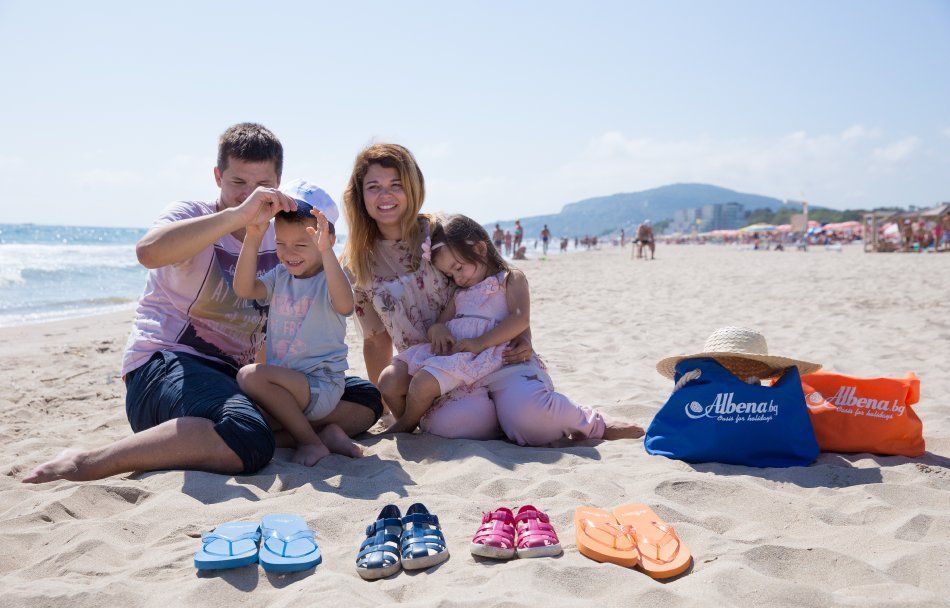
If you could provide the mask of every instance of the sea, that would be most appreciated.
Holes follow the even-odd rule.
[[[148,271],[137,262],[134,245],[145,233],[145,228],[121,228],[0,223],[0,327],[30,324],[92,315],[134,308],[145,286]],[[528,257],[540,256],[540,245],[528,242]],[[341,235],[334,249],[340,254],[345,235]],[[549,252],[557,256],[556,242]]]
[[[144,229],[15,224],[0,224],[0,327],[50,321],[114,311],[133,307],[145,285],[147,270],[138,263],[135,254],[135,244],[144,233]]]

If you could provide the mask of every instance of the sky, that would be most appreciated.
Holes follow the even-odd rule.
[[[0,222],[145,227],[173,200],[213,200],[216,139],[231,123],[262,122],[277,134],[285,148],[284,180],[307,177],[340,201],[356,153],[370,142],[393,141],[413,150],[427,179],[426,210],[465,213],[483,222],[557,212],[564,204],[585,198],[641,190],[679,182],[699,182],[842,209],[886,205],[929,206],[950,199],[950,1],[726,2],[373,2],[13,2],[0,0],[0,113],[4,129],[0,142]]]

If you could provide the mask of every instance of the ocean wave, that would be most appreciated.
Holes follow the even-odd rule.
[[[0,244],[0,287],[25,283],[29,278],[48,279],[58,278],[56,273],[112,271],[121,270],[145,270],[138,264],[134,245],[60,245],[38,244]]]
[[[0,311],[0,328],[5,327],[34,324],[95,315],[132,309],[135,305],[135,300],[119,299],[123,301],[95,303],[91,302],[66,308],[56,308],[36,310]]]

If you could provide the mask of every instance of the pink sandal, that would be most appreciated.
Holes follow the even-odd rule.
[[[470,546],[471,555],[495,559],[512,559],[515,555],[515,532],[513,512],[509,509],[502,507],[490,513],[483,513],[482,524],[474,536]]]
[[[550,523],[548,515],[532,506],[528,505],[521,507],[514,519],[517,532],[517,555],[522,558],[546,557],[559,555],[563,552],[557,536]]]

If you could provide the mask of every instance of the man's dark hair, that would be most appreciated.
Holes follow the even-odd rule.
[[[228,167],[229,158],[233,158],[247,162],[257,162],[274,161],[278,178],[282,174],[283,156],[283,148],[277,137],[268,129],[262,125],[255,123],[239,123],[228,128],[219,138],[217,165],[219,171],[223,173]]]

